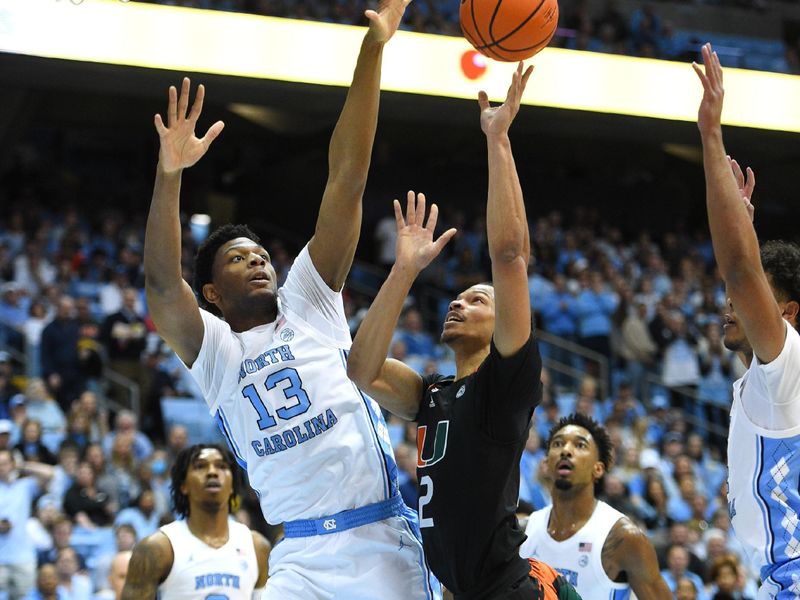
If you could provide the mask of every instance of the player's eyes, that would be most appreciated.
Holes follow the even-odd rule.
[[[238,256],[234,256],[231,260],[231,262],[237,262],[244,259],[242,257],[237,255]]]

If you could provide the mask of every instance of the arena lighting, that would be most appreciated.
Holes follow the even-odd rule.
[[[65,0],[0,0],[0,51],[35,56],[174,70],[180,73],[198,72],[347,87],[364,30],[358,27],[109,0],[85,0],[77,5]],[[688,64],[547,48],[533,60],[537,70],[522,102],[532,105],[694,122],[700,94],[699,82]],[[383,90],[474,100],[479,89],[486,89],[494,100],[503,100],[513,66],[488,60],[484,72],[465,74],[461,60],[472,47],[462,38],[400,32],[387,48],[383,68]],[[727,68],[724,123],[732,125],[800,133],[800,77]]]

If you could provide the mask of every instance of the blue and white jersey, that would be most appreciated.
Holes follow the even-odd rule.
[[[528,521],[525,532],[527,538],[520,547],[520,555],[524,558],[535,558],[548,564],[565,577],[580,595],[583,600],[627,600],[632,596],[628,583],[616,583],[609,578],[602,564],[602,550],[609,533],[616,523],[625,515],[603,502],[598,500],[592,515],[582,528],[566,540],[556,541],[549,535],[548,528],[552,504],[531,514]]]
[[[201,309],[205,330],[201,351],[190,369],[240,465],[247,471],[250,483],[259,495],[264,516],[271,524],[300,519],[314,519],[385,500],[398,493],[397,472],[388,432],[378,405],[359,391],[346,375],[346,357],[351,344],[341,293],[332,291],[316,271],[306,247],[301,251],[279,293],[279,312],[275,321],[240,333],[233,332],[226,322]]]
[[[754,569],[758,570],[763,583],[758,596],[759,600],[800,598],[800,482],[800,335],[787,323],[784,347],[778,357],[764,365],[755,356],[745,375],[734,383],[728,450],[728,506],[736,536],[743,545]]]
[[[160,531],[168,537],[173,550],[173,564],[167,577],[158,587],[158,600],[252,600],[259,573],[252,532],[242,524],[229,520],[229,539],[221,548],[214,548],[209,546],[191,533],[185,520],[180,520],[161,527]]]

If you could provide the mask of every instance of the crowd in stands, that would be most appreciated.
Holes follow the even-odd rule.
[[[559,26],[551,46],[588,51],[684,61],[699,60],[700,45],[707,41],[715,42],[724,65],[790,73],[800,73],[800,39],[782,41],[720,35],[716,40],[714,34],[680,30],[659,14],[657,3],[645,2],[628,14],[616,6],[614,0],[609,0],[598,10],[586,0],[562,4]],[[338,0],[334,2],[298,2],[294,0],[140,0],[169,5],[239,12],[343,24],[367,25],[363,13],[368,6],[364,0]],[[436,0],[415,0],[406,11],[406,19],[401,28],[418,32],[456,36],[461,35],[459,23],[459,3]],[[768,9],[766,0],[695,0],[701,4],[710,4],[763,11]]]

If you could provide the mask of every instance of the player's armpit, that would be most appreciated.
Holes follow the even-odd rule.
[[[795,301],[778,304],[763,269],[758,265],[757,267],[743,268],[735,273],[729,274],[726,280],[726,290],[732,302],[738,325],[743,331],[754,353],[762,363],[769,363],[779,355],[784,346],[786,331],[782,312],[797,315],[798,305]]]
[[[185,364],[191,367],[198,355],[201,348],[205,329],[198,304],[193,292],[187,283],[182,280],[180,288],[167,293],[158,291],[148,286],[146,290],[147,301],[151,316],[158,332],[168,345],[172,348]]]
[[[173,564],[174,556],[171,544],[165,534],[158,532],[144,539],[135,546],[132,554],[124,587],[121,596],[121,600],[151,600],[156,598],[158,586],[165,580]]]
[[[647,536],[629,518],[625,517],[619,520],[610,531],[602,550],[601,560],[604,570],[613,579],[621,572],[625,572],[632,590],[638,598],[646,598],[650,600],[670,600],[674,597],[661,576],[655,551]]]

